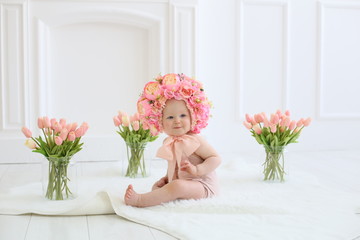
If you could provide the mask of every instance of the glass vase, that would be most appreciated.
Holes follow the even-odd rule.
[[[147,143],[132,143],[126,142],[126,159],[123,163],[123,172],[126,177],[136,178],[139,177],[146,177],[150,175],[150,160],[146,155],[146,149]]]
[[[286,176],[285,167],[284,154],[285,150],[285,146],[275,146],[273,147],[269,146],[265,146],[265,152],[266,154],[265,161],[263,164],[264,168],[263,172],[264,176],[264,181],[278,181],[282,182],[285,181],[285,174]]]
[[[77,193],[77,166],[76,162],[69,157],[46,157],[46,160],[43,161],[42,168],[42,181],[43,193],[45,197],[50,200],[61,200],[72,199],[76,197]]]

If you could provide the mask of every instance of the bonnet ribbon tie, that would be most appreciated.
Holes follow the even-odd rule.
[[[176,166],[177,165],[179,169],[183,154],[188,158],[200,145],[199,140],[195,137],[191,135],[184,135],[182,136],[172,136],[168,137],[164,140],[164,144],[158,149],[156,156],[168,160],[168,171],[167,173],[168,177],[168,181],[171,182],[173,178]]]

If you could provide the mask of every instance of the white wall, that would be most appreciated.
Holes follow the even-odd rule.
[[[39,157],[23,146],[24,138],[19,130],[24,124],[36,130],[36,117],[46,115],[58,118],[63,117],[77,122],[88,121],[91,128],[84,139],[85,147],[79,155],[80,160],[110,160],[122,158],[123,147],[121,138],[115,134],[112,118],[118,110],[135,111],[135,103],[143,85],[159,72],[182,72],[194,76],[203,82],[209,97],[214,103],[213,116],[208,127],[202,134],[222,153],[256,151],[261,148],[242,125],[245,113],[272,112],[278,109],[290,109],[295,119],[311,116],[314,120],[312,125],[302,133],[298,143],[290,147],[295,150],[359,149],[360,143],[356,134],[360,132],[360,82],[359,58],[360,54],[360,1],[268,0],[150,0],[134,1],[114,0],[110,1],[82,0],[72,1],[16,0],[10,1],[0,0],[1,21],[0,142],[0,162],[19,162],[38,161]],[[160,140],[149,147],[153,153],[160,144]]]
[[[290,146],[292,150],[339,150],[360,148],[360,139],[356,136],[360,131],[360,66],[360,1],[316,1],[312,0],[272,1],[220,1],[200,1],[199,12],[199,78],[206,82],[215,106],[213,119],[206,133],[211,141],[223,151],[255,151],[261,148],[242,125],[245,113],[274,112],[278,109],[290,109],[295,119],[309,116],[313,118],[313,124],[303,131],[298,143]]]

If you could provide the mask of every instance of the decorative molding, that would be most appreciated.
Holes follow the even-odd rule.
[[[70,10],[65,13],[52,16],[42,20],[48,27],[52,28],[67,25],[73,24],[94,22],[113,23],[121,24],[148,29],[156,25],[160,24],[161,19],[154,15],[143,12],[132,10],[126,10],[120,8],[116,9],[108,7],[83,7],[79,8]]]
[[[318,5],[321,9],[322,7],[326,8],[330,8],[347,9],[360,9],[360,5],[358,1],[346,1],[340,0],[334,1],[336,0],[330,1],[318,0]]]
[[[196,46],[197,16],[197,12],[196,1],[171,1],[170,18],[169,20],[170,24],[169,28],[170,32],[170,47],[169,51],[170,55],[170,72],[185,73],[191,76],[196,76],[196,63],[197,59],[196,52]]]
[[[317,6],[317,81],[316,85],[317,89],[317,108],[316,110],[318,119],[327,120],[337,120],[341,119],[356,120],[360,119],[360,112],[337,113],[339,112],[326,112],[323,108],[324,102],[326,101],[324,98],[323,87],[325,79],[323,78],[324,74],[323,61],[324,48],[323,42],[324,26],[325,22],[324,15],[324,11],[327,9],[332,9],[355,10],[360,10],[360,5],[358,2],[348,1],[318,1]]]
[[[50,112],[49,99],[47,95],[51,88],[49,78],[52,75],[49,71],[50,67],[47,66],[50,58],[50,31],[55,28],[68,25],[83,23],[92,23],[96,22],[105,23],[112,23],[125,25],[145,29],[149,36],[148,41],[149,49],[147,62],[149,63],[148,72],[149,78],[144,80],[144,84],[156,74],[160,71],[164,71],[166,67],[165,66],[166,58],[164,54],[165,51],[163,41],[164,32],[163,22],[157,17],[146,13],[134,11],[108,8],[85,8],[77,10],[60,15],[53,16],[47,19],[37,19],[36,22],[36,40],[35,38],[37,53],[37,76],[34,78],[39,80],[39,103],[41,103],[39,111],[40,115],[46,115]]]
[[[282,93],[281,100],[283,109],[287,109],[289,104],[289,83],[288,79],[289,73],[289,65],[288,61],[289,49],[289,20],[288,1],[272,1],[250,0],[243,0],[236,3],[236,25],[235,23],[236,31],[236,58],[235,62],[237,67],[235,68],[236,72],[235,77],[236,75],[237,83],[235,97],[237,101],[235,105],[235,117],[236,121],[242,121],[245,115],[244,108],[244,101],[243,96],[244,90],[243,86],[244,86],[244,32],[243,33],[244,25],[244,10],[246,6],[250,6],[281,7],[283,15],[283,22],[282,20],[283,27],[282,38],[284,43],[283,47],[282,80]]]
[[[47,65],[49,62],[50,57],[49,54],[49,43],[50,35],[48,26],[42,21],[38,19],[35,19],[36,29],[36,41],[34,41],[36,45],[37,52],[36,57],[36,64],[33,66],[36,67],[35,73],[36,71],[37,75],[36,79],[37,79],[38,92],[34,95],[38,97],[38,112],[39,116],[44,116],[48,115],[49,109],[48,100],[49,100],[48,96],[49,90],[49,84],[48,80],[50,76],[49,69],[50,69]]]
[[[27,94],[26,81],[27,76],[26,65],[26,43],[27,35],[26,31],[27,27],[26,22],[26,16],[27,6],[25,1],[15,1],[11,3],[7,2],[0,2],[0,22],[1,26],[0,39],[0,67],[1,71],[0,82],[1,89],[0,94],[0,110],[1,114],[0,121],[0,133],[3,132],[13,133],[18,131],[26,122],[26,98]]]

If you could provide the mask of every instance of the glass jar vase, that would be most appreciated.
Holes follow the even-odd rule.
[[[124,161],[123,162],[123,167],[122,167],[124,175],[127,177],[135,178],[140,177],[146,177],[150,176],[150,163],[151,159],[147,156],[146,151],[147,142],[137,143],[130,142],[126,142],[126,157]]]
[[[77,165],[75,161],[70,157],[46,157],[42,164],[42,183],[43,193],[46,198],[50,200],[59,200],[74,199],[77,195]]]
[[[264,145],[266,157],[265,155],[265,161],[263,164],[264,169],[263,170],[264,177],[264,181],[278,181],[282,182],[285,181],[285,174],[286,176],[285,167],[284,154],[285,150],[285,146],[265,146]]]

